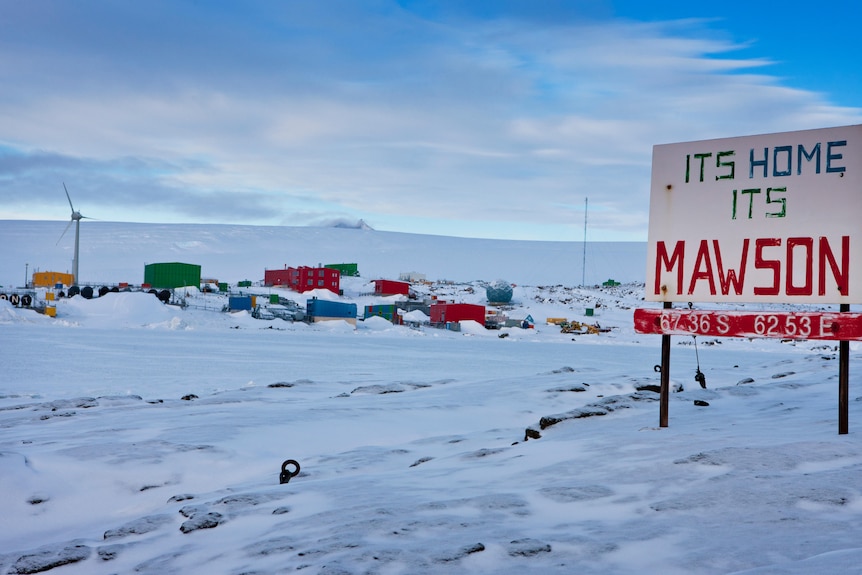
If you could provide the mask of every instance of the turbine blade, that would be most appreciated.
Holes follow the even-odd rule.
[[[70,220],[60,237],[55,245],[58,245],[63,238],[65,234],[69,229],[71,226],[74,220]]]
[[[63,183],[63,187],[70,205],[70,207],[73,213],[75,211],[70,197],[67,190],[64,181]]]

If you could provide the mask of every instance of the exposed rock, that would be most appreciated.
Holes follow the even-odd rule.
[[[539,422],[540,428],[543,430],[562,421],[573,419],[607,415],[610,411],[609,409],[595,405],[589,406],[590,405],[561,414],[542,417]]]
[[[659,396],[658,398],[653,391],[637,391],[629,396],[630,399],[634,401],[645,401],[650,402],[659,400]],[[623,407],[628,407],[627,405]]]
[[[55,400],[44,405],[52,411],[56,411],[60,409],[77,408],[86,408],[95,407],[99,405],[98,401],[94,398],[90,397],[84,397],[80,398]]]
[[[450,554],[445,554],[436,558],[435,561],[443,563],[458,561],[471,554],[484,551],[486,547],[481,543],[478,543],[466,546]]]
[[[108,539],[125,537],[129,535],[142,534],[153,531],[173,521],[172,516],[161,514],[144,517],[130,522],[118,528],[108,530],[104,533],[103,538]]]
[[[190,518],[204,513],[208,511],[208,507],[204,505],[192,505],[190,506],[186,506],[180,509],[179,512],[181,514],[185,517]]]
[[[541,553],[548,553],[552,550],[550,545],[531,538],[512,540],[509,545],[509,550],[508,552],[510,556],[518,556],[529,557],[537,555]]]
[[[54,417],[71,417],[77,414],[73,411],[64,411],[62,412],[52,412],[51,414],[47,414],[40,416],[39,420],[46,420],[50,419]]]
[[[102,546],[97,549],[97,553],[98,557],[104,561],[110,561],[115,559],[119,554],[122,549],[127,546],[123,544],[110,544]]]
[[[214,528],[223,522],[223,517],[220,513],[214,512],[208,512],[200,515],[196,515],[181,525],[180,530],[184,533],[189,533],[197,530],[204,529]]]
[[[464,458],[475,459],[481,458],[500,453],[504,452],[507,449],[503,448],[484,448],[468,453],[463,456]]]
[[[354,394],[359,393],[377,394],[400,393],[406,391],[405,387],[397,383],[393,383],[391,384],[381,384],[357,387],[350,393]]]
[[[87,559],[93,551],[89,546],[69,543],[55,546],[46,546],[35,552],[20,556],[7,572],[11,575],[16,575],[40,573],[57,567],[74,563]]]
[[[586,405],[568,412],[540,417],[539,428],[543,430],[562,421],[597,416],[603,416],[618,409],[630,408],[633,401],[657,401],[658,399],[652,391],[637,391],[628,395],[616,395],[605,398],[595,403]],[[531,438],[538,439],[541,435],[533,426],[525,430],[525,441]],[[681,387],[674,391],[681,391]]]
[[[167,502],[179,502],[194,499],[194,495],[190,494],[178,494],[180,495],[175,495],[169,498]]]
[[[583,392],[587,391],[588,384],[585,383],[581,384],[576,384],[570,385],[549,389],[548,391],[553,393],[566,392]]]
[[[648,391],[657,393],[661,393],[661,386],[658,384],[642,384],[634,386],[637,391]]]

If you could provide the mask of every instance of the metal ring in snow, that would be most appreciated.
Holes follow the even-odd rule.
[[[300,465],[297,461],[292,459],[287,459],[289,460],[284,461],[281,468],[280,479],[280,484],[284,484],[289,482],[291,478],[299,474],[300,469]],[[287,470],[288,466],[292,466],[296,468],[293,471]]]

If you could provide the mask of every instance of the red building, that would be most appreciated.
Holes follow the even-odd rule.
[[[378,279],[373,281],[375,285],[374,294],[381,296],[402,295],[409,296],[410,286],[409,282],[382,279]]]
[[[290,276],[288,268],[273,270],[265,270],[264,285],[267,286],[274,286],[289,285],[289,278]]]
[[[463,303],[449,303],[441,301],[437,301],[430,306],[430,324],[442,324],[470,320],[476,321],[481,325],[485,325],[485,309],[484,305]]]
[[[316,289],[326,289],[336,294],[340,294],[340,273],[337,269],[325,268],[313,268],[306,266],[301,266],[296,268],[292,267],[278,270],[265,270],[264,285],[270,286],[284,285],[295,291],[302,293]]]

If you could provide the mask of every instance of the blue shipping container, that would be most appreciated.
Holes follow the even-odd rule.
[[[310,317],[357,318],[357,305],[354,303],[348,303],[316,299],[318,298],[307,300],[307,312]]]
[[[251,296],[229,296],[229,309],[232,311],[240,311],[244,310],[249,311],[252,309],[252,305]]]

